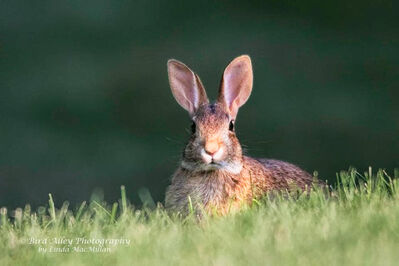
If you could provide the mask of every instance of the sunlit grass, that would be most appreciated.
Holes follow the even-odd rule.
[[[72,211],[67,201],[57,208],[56,195],[49,195],[49,201],[46,207],[40,207],[35,211],[28,205],[10,212],[4,207],[0,209],[0,265],[44,265],[48,264],[67,265],[153,265],[342,265],[396,265],[399,261],[399,215],[398,170],[392,176],[383,170],[373,173],[371,169],[362,175],[353,169],[337,174],[337,186],[333,188],[331,193],[326,193],[325,189],[315,188],[308,194],[294,195],[275,195],[261,199],[242,211],[225,217],[203,217],[199,223],[194,215],[184,218],[166,214],[161,205],[153,203],[148,191],[144,190],[139,193],[145,207],[138,209],[128,203],[125,187],[121,187],[121,200],[112,204],[107,204],[95,197],[88,203],[84,202]],[[106,244],[102,246],[97,243],[77,244],[77,237],[95,241],[117,239],[125,242],[117,244]],[[73,241],[72,245],[54,243],[54,237],[59,241],[68,239]],[[78,252],[79,247],[92,248],[86,252]],[[48,243],[29,243],[44,241],[46,238]],[[47,252],[43,252],[43,248],[47,248]]]

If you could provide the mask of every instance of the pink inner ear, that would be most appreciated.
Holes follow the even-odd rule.
[[[196,96],[197,87],[195,83],[195,79],[194,74],[181,67],[179,67],[175,73],[174,71],[174,89],[177,93],[180,100],[180,101],[184,102],[184,105],[187,106],[187,109],[194,110],[195,107],[196,109],[196,103],[198,99],[197,94]]]
[[[252,89],[252,85],[253,79],[251,62],[248,56],[241,56],[232,61],[226,68],[224,73],[223,80],[222,91],[220,92],[220,96],[223,100],[230,112],[231,117],[235,118],[237,114],[239,107],[243,105],[248,99]]]
[[[231,106],[234,102],[239,103],[239,98],[240,90],[242,86],[242,84],[245,78],[245,69],[244,69],[242,64],[237,64],[239,65],[235,65],[230,69],[229,69],[227,74],[225,77],[225,84],[226,88],[228,88],[225,92],[225,99],[228,104],[229,102],[229,106]]]
[[[201,102],[206,102],[207,100],[206,94],[204,89],[201,84],[198,77],[184,64],[176,60],[168,60],[168,70],[170,86],[173,94],[177,102],[192,115],[199,106]]]

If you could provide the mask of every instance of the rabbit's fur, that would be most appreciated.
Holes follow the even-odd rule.
[[[236,58],[225,69],[220,87],[218,100],[214,103],[209,103],[205,90],[198,76],[185,65],[177,60],[168,60],[168,67],[169,80],[173,95],[179,104],[188,111],[193,122],[192,129],[192,134],[183,153],[183,157],[179,166],[172,178],[172,182],[166,191],[165,206],[169,209],[186,215],[191,207],[198,212],[202,210],[208,213],[226,214],[231,210],[236,210],[249,203],[255,198],[274,190],[289,190],[293,187],[302,189],[309,188],[312,184],[313,179],[311,175],[296,166],[289,163],[276,160],[260,159],[251,158],[243,155],[241,146],[234,132],[234,123],[239,107],[247,101],[252,89],[252,67],[250,57],[245,55]]]

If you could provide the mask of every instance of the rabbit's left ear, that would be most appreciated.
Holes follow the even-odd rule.
[[[218,101],[224,105],[231,118],[234,119],[236,118],[238,110],[248,99],[250,95],[252,90],[253,80],[253,76],[251,60],[248,55],[243,55],[234,59],[226,68],[224,72],[220,87]]]

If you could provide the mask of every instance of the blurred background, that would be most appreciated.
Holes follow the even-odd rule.
[[[399,32],[398,7],[391,1],[285,1],[106,1],[0,1],[0,205],[12,208],[29,203],[35,206],[46,203],[51,191],[57,204],[67,200],[74,204],[89,199],[94,190],[104,194],[107,201],[116,201],[120,196],[120,186],[126,184],[129,200],[140,205],[139,190],[147,187],[155,201],[163,201],[164,191],[177,164],[188,136],[189,116],[173,99],[167,80],[166,61],[170,58],[180,59],[199,74],[211,98],[215,98],[224,67],[236,56],[247,53],[252,57],[254,70],[254,86],[251,98],[240,111],[237,120],[237,133],[248,155],[275,158],[292,162],[311,172],[317,170],[320,177],[334,182],[336,172],[353,166],[363,173],[369,167],[386,169],[389,174],[399,165]]]

